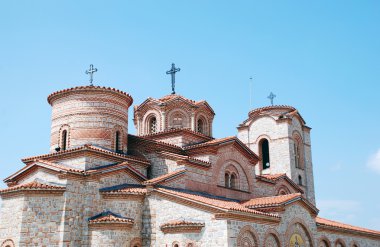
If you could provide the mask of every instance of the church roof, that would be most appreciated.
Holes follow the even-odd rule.
[[[256,177],[258,180],[271,183],[275,183],[281,179],[283,179],[289,183],[293,188],[302,193],[304,193],[303,189],[298,185],[284,173],[280,173],[282,174],[265,174],[257,176]]]
[[[183,175],[187,172],[186,171],[185,169],[180,169],[175,171],[174,171],[152,179],[148,180],[144,182],[143,183],[143,184],[148,185],[152,185],[159,184],[178,177]]]
[[[274,218],[279,218],[278,214],[266,213],[262,212],[252,209],[250,209],[242,205],[239,200],[236,200],[228,198],[212,195],[207,193],[199,192],[184,189],[168,188],[170,187],[161,186],[155,189],[155,191],[161,193],[185,200],[195,202],[199,204],[206,205],[215,209],[220,210],[224,212],[240,212],[252,214],[257,215],[266,216]]]
[[[101,224],[114,223],[129,224],[133,224],[134,222],[135,221],[131,218],[123,217],[110,211],[105,211],[88,219],[90,225],[91,224]]]
[[[276,105],[272,106],[268,106],[254,109],[248,113],[248,119],[246,119],[243,123],[239,125],[241,127],[246,125],[249,121],[258,117],[263,116],[269,115],[277,118],[276,120],[284,119],[294,117],[292,116],[297,116],[300,120],[303,125],[307,125],[305,121],[296,108],[286,105]]]
[[[32,162],[38,159],[50,159],[62,156],[63,155],[71,155],[76,153],[85,152],[91,152],[108,156],[120,158],[127,161],[134,162],[141,164],[149,165],[150,163],[145,159],[141,157],[135,157],[137,156],[123,154],[112,151],[99,147],[87,144],[84,145],[76,148],[73,148],[52,153],[42,155],[29,157],[25,158],[23,158],[21,162],[28,163]]]
[[[157,153],[162,156],[167,157],[170,159],[173,159],[179,163],[184,164],[189,164],[203,167],[207,168],[211,167],[211,162],[206,161],[188,156],[184,155],[181,155],[173,153],[162,151]]]
[[[23,184],[12,186],[8,188],[0,190],[0,195],[2,195],[7,193],[23,191],[48,191],[52,192],[54,191],[58,191],[62,192],[66,190],[66,187],[62,186],[61,186],[46,184],[37,181],[33,181],[31,182],[30,182]]]
[[[196,222],[185,220],[174,220],[163,224],[160,227],[161,231],[165,233],[185,232],[200,232],[205,225],[205,223],[201,222]]]
[[[115,195],[145,195],[147,191],[144,185],[136,184],[123,184],[119,185],[110,187],[103,188],[99,190],[102,194]]]
[[[309,209],[316,214],[317,214],[319,210],[302,196],[301,193],[295,193],[291,194],[283,195],[268,197],[264,197],[251,199],[241,204],[251,209],[257,209],[257,210],[261,209],[274,208],[284,206],[293,203],[297,201],[301,201],[307,205]]]
[[[133,98],[127,93],[115,88],[99,86],[95,86],[91,85],[92,86],[79,86],[61,90],[54,92],[49,95],[47,99],[49,104],[52,104],[52,102],[55,98],[68,93],[82,91],[80,92],[93,91],[107,91],[112,92],[124,97],[127,97],[130,102],[129,104],[130,106],[133,102]]]
[[[136,169],[132,167],[128,161],[107,165],[101,166],[94,168],[86,170],[77,169],[55,163],[46,160],[38,159],[23,168],[5,179],[4,178],[4,182],[8,183],[18,179],[18,177],[21,176],[36,166],[41,167],[59,172],[69,173],[72,174],[86,176],[98,174],[105,174],[107,173],[125,169],[129,171],[134,177],[141,181],[145,181],[147,179],[146,176],[141,173]]]
[[[184,149],[188,154],[196,153],[197,150],[203,150],[207,148],[214,147],[218,147],[221,145],[223,145],[228,143],[232,143],[236,145],[245,157],[246,156],[252,163],[256,164],[257,162],[260,158],[249,148],[236,137],[234,136],[230,136],[232,137],[227,137],[218,139],[214,139],[209,141],[197,144],[189,145],[190,146],[185,146]]]
[[[317,226],[330,229],[331,230],[346,230],[350,231],[359,232],[372,235],[377,235],[377,237],[380,237],[380,231],[377,231],[351,225],[338,222],[326,219],[320,217],[316,217],[316,220]]]
[[[159,105],[164,104],[168,104],[179,101],[182,101],[194,107],[196,107],[205,106],[214,116],[215,114],[215,113],[211,107],[205,100],[197,101],[191,100],[177,94],[171,94],[163,97],[159,99],[155,99],[150,97],[144,101],[144,102],[139,105],[134,107],[135,113],[139,111],[147,104],[150,102],[153,102]]]
[[[292,193],[294,194],[280,195],[281,196],[264,197],[251,199],[243,204],[245,206],[253,209],[254,208],[268,207],[277,206],[290,201],[296,198],[298,198],[302,195],[299,193]]]

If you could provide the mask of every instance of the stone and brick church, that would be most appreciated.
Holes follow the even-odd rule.
[[[72,88],[54,92],[48,96],[48,102],[52,107],[50,149],[49,153],[21,159],[26,166],[3,180],[9,187],[1,190],[0,247],[27,246],[103,246],[137,247],[148,246],[171,247],[211,247],[215,246],[254,247],[380,247],[380,232],[353,226],[318,217],[318,210],[316,206],[311,151],[310,128],[297,110],[290,106],[271,106],[255,109],[248,113],[248,118],[237,127],[237,136],[214,138],[212,133],[215,112],[206,101],[195,101],[174,93],[158,99],[149,98],[133,108],[133,120],[136,130],[135,136],[128,131],[129,109],[133,102],[131,95],[117,89],[90,85]]]

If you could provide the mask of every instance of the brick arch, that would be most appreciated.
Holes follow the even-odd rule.
[[[203,129],[204,127],[202,134],[209,135],[210,135],[211,131],[210,132],[211,128],[209,119],[203,112],[201,113],[197,113],[197,114],[195,118],[195,130],[198,131],[198,120],[202,120],[203,122]]]
[[[167,128],[172,127],[173,116],[176,114],[181,114],[183,118],[183,122],[182,128],[189,128],[191,127],[190,118],[190,113],[182,109],[178,108],[173,108],[167,115],[167,117],[166,122],[167,120],[166,126],[169,127]]]
[[[132,240],[130,244],[130,247],[142,247],[142,239],[138,237],[137,237],[133,239]]]
[[[246,225],[240,230],[237,236],[237,247],[258,247],[259,245],[258,239],[259,241],[258,235],[253,227],[249,225]],[[250,245],[246,245],[247,242]]]
[[[308,240],[310,244],[310,247],[314,247],[315,246],[313,238],[311,234],[311,232],[304,220],[303,220],[299,218],[294,218],[293,220],[288,223],[288,226],[285,235],[285,247],[289,247],[289,241],[291,237],[291,236],[295,231],[292,229],[298,224],[299,224],[304,232],[304,236],[302,237],[307,237]]]
[[[327,237],[325,236],[323,236],[319,238],[318,243],[318,247],[320,247],[321,243],[322,243],[324,242],[327,247],[331,247],[331,243]]]
[[[334,247],[342,247],[340,246],[345,247],[346,247],[346,245],[344,241],[342,240],[344,239],[339,238],[335,240]]]
[[[251,185],[244,167],[242,166],[236,161],[232,159],[229,159],[225,160],[221,160],[221,162],[217,162],[216,172],[214,174],[214,181],[218,181],[218,184],[224,186],[225,184],[225,175],[226,171],[232,173],[230,172],[234,172],[237,176],[237,180],[238,188],[241,190],[250,191]]]
[[[299,163],[298,168],[303,169],[305,169],[305,164],[304,143],[303,138],[300,132],[296,130],[292,132],[292,138],[294,145],[298,147],[299,159]],[[295,152],[295,150],[292,151]],[[293,149],[295,148],[294,146]]]
[[[70,129],[70,125],[66,124],[63,124],[60,128],[58,134],[58,147],[60,147],[62,149],[63,142],[62,137],[63,131],[66,131],[66,149],[69,149],[70,147],[70,137],[71,133]]]
[[[4,241],[3,242],[1,245],[1,247],[15,247],[15,245],[13,241],[14,240],[8,239]]]
[[[155,109],[153,109],[148,111],[144,114],[144,115],[142,120],[140,124],[141,124],[140,128],[143,135],[150,134],[149,131],[149,122],[152,117],[155,117],[156,119],[156,132],[160,132],[164,127],[161,119],[161,115],[159,111]]]
[[[291,191],[287,186],[283,185],[281,185],[277,190],[276,195],[283,195],[290,194],[291,192]]]
[[[180,247],[180,243],[178,241],[174,241],[171,246],[172,247],[176,247],[176,245],[179,247]]]
[[[267,230],[265,234],[264,241],[262,246],[265,247],[273,246],[274,247],[281,247],[281,240],[280,235],[275,229],[271,228]],[[277,246],[269,245],[270,237],[273,237]]]
[[[112,130],[111,143],[112,150],[116,150],[116,143],[115,139],[117,131],[119,131],[120,136],[119,137],[120,141],[119,139],[120,150],[124,150],[126,146],[127,143],[126,142],[127,138],[124,131],[122,126],[118,125],[115,125]]]

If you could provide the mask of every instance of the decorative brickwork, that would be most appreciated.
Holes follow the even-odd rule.
[[[234,247],[362,247],[366,246],[380,247],[380,232],[337,222],[317,217],[318,211],[315,205],[311,154],[310,129],[296,109],[288,106],[274,106],[261,108],[251,111],[248,119],[239,126],[239,137],[230,137],[215,139],[211,136],[214,113],[211,107],[204,101],[195,102],[178,95],[171,95],[158,99],[148,99],[135,108],[134,119],[138,136],[128,134],[128,109],[133,99],[126,93],[110,88],[87,86],[58,91],[47,98],[53,109],[50,153],[22,159],[26,166],[5,179],[8,188],[0,190],[1,203],[0,218],[0,247],[29,246],[95,246],[146,247],[150,246],[175,247],[229,246]],[[268,139],[269,149],[268,168],[264,169],[259,144],[263,138]],[[298,175],[302,177],[302,185],[297,184]]]

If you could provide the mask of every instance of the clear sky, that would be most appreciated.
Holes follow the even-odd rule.
[[[380,1],[114,1],[1,1],[0,8],[0,177],[4,178],[22,167],[21,158],[46,153],[49,149],[50,120],[51,114],[46,98],[51,92],[69,87],[88,84],[88,77],[84,72],[92,62],[98,69],[95,78],[95,85],[115,87],[130,93],[137,105],[148,97],[161,97],[171,92],[170,77],[165,74],[173,61],[182,70],[177,75],[177,92],[194,100],[206,99],[215,110],[214,137],[237,135],[236,127],[245,119],[250,109],[270,104],[267,95],[272,91],[276,94],[275,103],[296,106],[312,130],[312,146],[317,205],[321,211],[320,216],[348,223],[380,230],[380,132],[379,128],[380,118]],[[249,76],[253,76],[253,100],[250,106]],[[131,108],[130,113],[130,131],[134,132]]]

